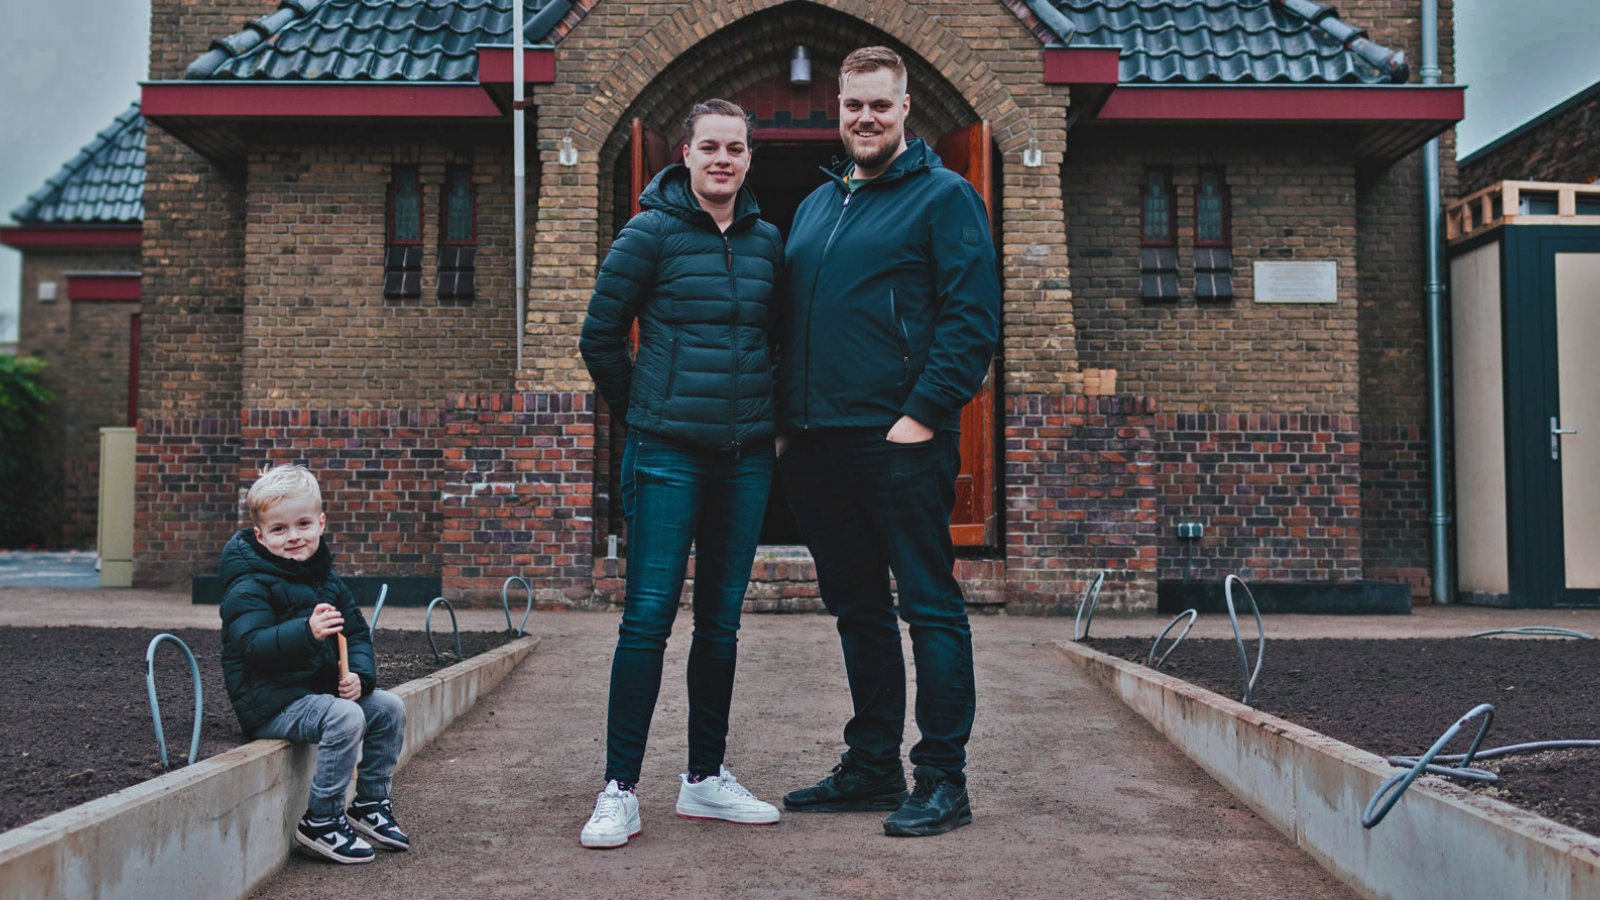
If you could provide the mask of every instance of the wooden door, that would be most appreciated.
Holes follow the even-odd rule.
[[[631,120],[630,149],[630,165],[631,169],[629,207],[631,216],[638,215],[642,210],[640,197],[655,175],[672,161],[672,152],[664,135],[646,126],[638,117]],[[636,320],[630,327],[630,341],[636,353],[638,344],[638,325]]]
[[[995,364],[992,360],[980,392],[963,408],[961,424],[961,470],[956,482],[956,501],[951,520],[952,541],[958,546],[995,546],[998,540],[995,465]],[[934,149],[946,167],[964,176],[978,191],[990,216],[992,231],[995,223],[994,197],[995,161],[991,131],[988,121],[982,121],[944,135]]]

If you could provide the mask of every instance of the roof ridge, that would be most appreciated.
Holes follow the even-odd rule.
[[[1403,51],[1391,50],[1368,39],[1366,30],[1345,22],[1339,17],[1337,9],[1313,0],[1269,0],[1272,4],[1293,14],[1332,37],[1344,47],[1385,75],[1393,83],[1403,83],[1409,79],[1409,68]]]
[[[55,200],[74,178],[97,161],[109,149],[116,149],[119,138],[126,132],[135,128],[144,129],[140,102],[136,100],[116,117],[111,124],[102,129],[39,188],[32,192],[22,204],[10,212],[13,219],[20,223],[43,221],[38,212],[40,208]]]

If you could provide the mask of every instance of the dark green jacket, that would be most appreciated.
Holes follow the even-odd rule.
[[[630,220],[613,243],[601,267],[579,341],[588,370],[613,412],[635,427],[706,449],[737,449],[739,445],[771,437],[774,432],[769,324],[773,316],[783,247],[776,227],[760,219],[758,206],[746,189],[736,199],[735,218],[724,234],[690,192],[688,169],[675,163],[660,172],[640,197],[644,210]],[[640,325],[637,359],[629,360],[628,332],[634,320]]]
[[[799,205],[786,248],[786,302],[777,395],[780,428],[890,427],[904,414],[933,429],[958,430],[961,408],[975,395],[985,378],[999,333],[1000,285],[988,219],[980,196],[961,176],[945,168],[931,149],[918,138],[883,173],[851,194],[844,179],[847,163],[827,173],[830,178]]]
[[[310,633],[309,616],[316,605],[325,602],[336,606],[343,615],[349,667],[361,679],[363,696],[377,686],[371,632],[346,584],[332,572],[332,553],[325,539],[316,553],[304,563],[271,555],[255,538],[251,529],[237,531],[223,550],[218,572],[226,585],[222,606],[222,664],[229,698],[246,735],[251,735],[294,701],[310,694],[337,693],[338,655],[336,639],[315,640]]]

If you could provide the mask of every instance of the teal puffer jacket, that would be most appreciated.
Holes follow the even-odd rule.
[[[661,171],[640,197],[644,210],[627,223],[602,263],[580,338],[580,349],[590,373],[613,412],[632,426],[700,448],[738,451],[742,445],[770,438],[774,433],[772,362],[768,331],[775,320],[783,246],[776,227],[760,219],[754,197],[745,189],[737,196],[734,220],[724,233],[692,195],[687,168],[677,163]],[[640,326],[637,358],[629,360],[628,333],[635,319]]]
[[[332,573],[332,553],[325,540],[316,553],[304,563],[274,556],[261,545],[248,527],[236,533],[224,547],[218,571],[227,586],[220,610],[222,621],[222,666],[230,701],[246,734],[251,736],[292,702],[309,694],[336,694],[338,675],[337,641],[332,638],[320,641],[312,638],[308,620],[315,606],[325,602],[336,606],[343,616],[350,670],[361,678],[363,697],[377,686],[371,632],[346,584]]]

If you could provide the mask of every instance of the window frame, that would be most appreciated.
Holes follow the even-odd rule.
[[[425,233],[425,193],[420,173],[420,167],[414,164],[396,164],[391,167],[389,183],[387,189],[386,242],[388,246],[399,247],[419,247],[424,245]],[[397,205],[402,175],[409,175],[415,184],[417,193],[417,237],[413,239],[400,239],[397,233],[398,214]]]
[[[445,176],[441,185],[439,218],[440,220],[439,243],[441,247],[477,246],[478,240],[478,186],[473,180],[473,167],[467,164],[453,164],[446,167]],[[459,175],[465,178],[468,191],[468,213],[470,225],[470,232],[468,238],[454,239],[448,238],[451,230],[450,204],[453,178]]]
[[[1139,198],[1139,225],[1140,247],[1177,247],[1176,193],[1171,168],[1166,166],[1146,166],[1142,177]],[[1165,239],[1153,239],[1148,237],[1149,229],[1150,178],[1152,174],[1159,174],[1163,177],[1168,206],[1166,235]]]
[[[1221,166],[1205,166],[1200,168],[1195,184],[1193,210],[1194,242],[1196,248],[1217,248],[1232,249],[1231,211],[1231,192],[1227,182],[1225,169]],[[1201,234],[1201,199],[1204,182],[1206,175],[1213,175],[1217,178],[1218,196],[1220,203],[1220,237],[1215,239],[1202,239]]]

